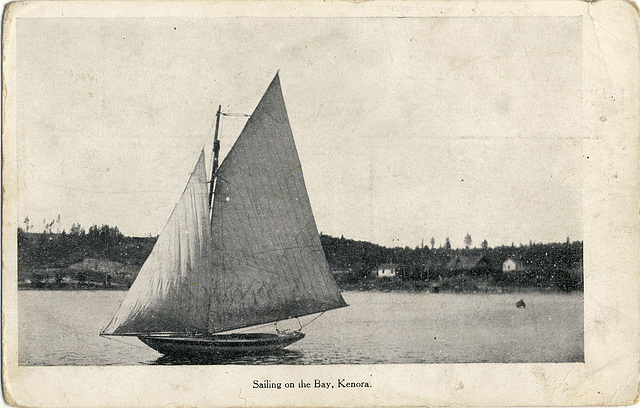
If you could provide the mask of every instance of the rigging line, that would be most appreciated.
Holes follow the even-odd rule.
[[[223,116],[240,117],[251,117],[251,115],[250,114],[234,113],[227,113],[221,112],[222,117]]]
[[[268,322],[270,323],[266,323],[255,326],[250,327],[243,330],[239,330],[240,333],[244,333],[260,329],[263,327],[268,326],[274,325],[274,323],[277,327],[277,322]]]
[[[109,336],[105,336],[101,335],[101,337],[102,337],[115,342],[138,348],[149,351],[149,349],[145,347],[143,347],[136,345],[117,340]]]
[[[325,313],[325,311],[322,311],[320,314],[310,321],[304,325],[301,326],[301,329],[312,323],[314,321]]]
[[[230,185],[232,185],[232,183],[223,177],[219,175],[219,170],[222,165],[222,163],[218,168],[218,172],[217,170],[214,174],[215,181],[219,180],[221,180],[225,182]],[[214,181],[208,181],[207,184],[214,182]],[[214,192],[214,198],[215,196],[215,190]],[[216,186],[217,188],[217,183]]]

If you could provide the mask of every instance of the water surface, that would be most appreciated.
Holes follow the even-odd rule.
[[[312,322],[313,317],[300,318],[306,337],[280,353],[258,356],[235,357],[213,361],[181,360],[163,356],[134,338],[105,338],[97,335],[109,321],[124,293],[115,291],[19,291],[19,365],[126,365],[171,364],[358,364],[568,362],[583,361],[583,293],[563,294],[556,293],[474,294],[379,292],[342,292],[350,307],[329,311]],[[523,297],[528,307],[519,310],[514,303]],[[281,325],[297,328],[299,323],[294,321]]]

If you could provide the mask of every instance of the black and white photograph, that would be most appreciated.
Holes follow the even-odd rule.
[[[12,208],[3,207],[4,223],[13,223],[12,278],[8,281],[3,248],[3,315],[9,290],[14,301],[16,369],[68,367],[170,367],[251,370],[263,367],[351,367],[355,370],[412,367],[524,367],[560,362],[559,367],[583,366],[590,361],[588,329],[592,328],[586,291],[607,287],[589,284],[589,270],[604,273],[592,254],[597,218],[592,208],[608,197],[590,189],[598,161],[598,126],[622,133],[624,114],[612,108],[638,89],[588,86],[594,58],[585,10],[550,13],[439,13],[396,3],[309,7],[293,2],[229,6],[224,2],[177,8],[115,8],[102,14],[70,4],[11,18],[11,117]],[[288,380],[262,375],[243,379],[243,386],[255,392],[288,387],[374,389],[380,393],[381,380],[370,374],[350,378],[301,376]],[[609,179],[633,176],[610,166]],[[608,95],[594,108],[594,95]],[[235,403],[246,406],[241,390]]]

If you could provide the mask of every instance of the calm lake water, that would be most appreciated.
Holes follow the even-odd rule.
[[[327,312],[310,323],[311,317],[301,318],[307,338],[288,347],[284,352],[265,356],[253,356],[205,362],[211,364],[348,364],[530,362],[583,362],[583,293],[564,294],[523,293],[519,294],[473,294],[378,292],[344,292],[343,296],[351,306]],[[181,361],[164,357],[134,338],[104,338],[97,335],[108,322],[125,292],[112,291],[19,291],[19,365],[136,365],[159,364],[202,364],[202,361]],[[523,297],[528,307],[519,310],[514,303]],[[299,327],[297,320],[291,327]]]

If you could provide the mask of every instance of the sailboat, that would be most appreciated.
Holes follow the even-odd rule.
[[[211,177],[207,177],[204,149],[200,154],[184,189],[152,251],[110,322],[100,333],[104,336],[134,336],[162,354],[177,356],[262,352],[281,349],[305,337],[300,329],[272,333],[239,331],[244,328],[251,328],[347,306],[329,270],[313,215],[284,101],[279,78],[277,73],[218,169],[220,107],[217,114]]]

